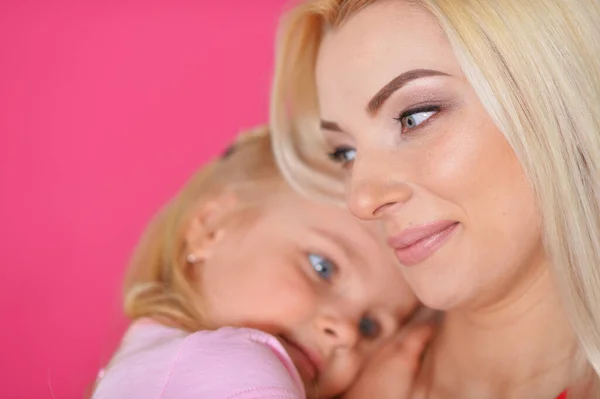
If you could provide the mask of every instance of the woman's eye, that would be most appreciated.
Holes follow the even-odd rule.
[[[359,326],[359,331],[362,336],[369,339],[373,339],[379,336],[381,330],[380,325],[378,322],[369,317],[366,316],[360,319]]]
[[[439,111],[439,107],[435,106],[433,107],[429,107],[416,110],[407,111],[395,119],[400,122],[403,131],[413,129],[425,122]]]
[[[308,259],[311,265],[314,270],[322,279],[329,280],[331,279],[335,270],[335,264],[326,258],[320,255],[316,254],[308,254]]]
[[[328,154],[328,157],[332,160],[337,163],[343,164],[347,164],[354,161],[356,154],[356,150],[353,148],[345,146],[341,146],[343,147],[338,147]]]

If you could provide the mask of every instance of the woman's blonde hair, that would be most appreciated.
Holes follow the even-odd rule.
[[[208,328],[210,323],[204,317],[201,305],[201,295],[190,277],[186,252],[185,232],[192,216],[197,207],[221,194],[233,193],[247,205],[253,204],[262,197],[271,193],[283,180],[277,168],[272,154],[271,139],[265,126],[241,135],[234,144],[223,156],[200,169],[186,184],[181,190],[152,220],[143,235],[135,251],[129,266],[124,285],[125,297],[125,312],[127,317],[133,320],[145,317],[151,317],[171,323],[184,330],[193,331]]]
[[[483,104],[518,156],[535,191],[542,216],[545,246],[551,259],[554,274],[583,352],[596,373],[600,373],[600,66],[600,2],[596,0],[406,0],[425,8],[435,17],[447,36],[466,76]],[[303,191],[340,195],[344,191],[341,182],[331,167],[324,166],[325,149],[318,132],[319,120],[314,71],[321,38],[328,29],[333,29],[359,10],[378,0],[309,0],[292,10],[283,21],[280,32],[271,109],[271,126],[278,162],[286,178]]]

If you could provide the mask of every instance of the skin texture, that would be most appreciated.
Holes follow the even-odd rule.
[[[323,133],[335,156],[347,173],[347,202],[352,213],[361,219],[382,221],[389,239],[413,227],[440,221],[453,221],[453,229],[429,255],[415,264],[401,266],[402,273],[418,297],[425,305],[448,312],[444,325],[426,357],[420,381],[428,386],[427,397],[496,398],[554,397],[568,384],[575,344],[548,271],[548,264],[541,241],[540,223],[533,192],[513,151],[486,112],[464,75],[442,30],[426,11],[401,1],[383,1],[367,7],[325,36],[317,59],[316,74]],[[390,92],[385,85],[404,73],[403,85]]]
[[[417,307],[417,301],[399,272],[392,254],[372,228],[356,219],[344,209],[314,203],[284,187],[255,208],[239,210],[234,200],[219,199],[202,207],[188,233],[188,245],[200,261],[193,265],[209,320],[217,326],[241,326],[259,329],[278,337],[292,358],[304,382],[308,397],[330,398],[343,392],[357,379],[360,370],[369,357],[397,333],[402,322]],[[319,368],[315,376],[313,368],[298,352],[296,345],[311,353]],[[359,326],[361,320],[371,326],[362,332]],[[416,355],[407,356],[416,359]]]
[[[526,274],[538,274],[543,268],[543,255],[533,193],[512,150],[490,119],[463,75],[442,32],[425,12],[397,6],[390,3],[375,6],[357,16],[325,39],[317,67],[319,93],[323,119],[337,123],[343,132],[325,131],[331,147],[346,145],[357,149],[355,161],[346,165],[350,177],[348,201],[351,211],[361,219],[383,219],[389,236],[397,235],[408,227],[443,220],[457,221],[460,225],[439,251],[418,265],[401,269],[418,295],[429,306],[440,309],[487,305],[503,296]],[[449,75],[415,79],[392,94],[374,115],[366,110],[369,100],[386,84],[400,74],[415,69],[437,70]],[[405,112],[423,106],[436,106],[440,108],[415,128],[407,128],[395,119]],[[422,111],[416,117],[426,117]]]

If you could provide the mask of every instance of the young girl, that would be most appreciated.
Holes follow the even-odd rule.
[[[403,280],[389,251],[369,225],[356,220],[342,208],[312,202],[294,193],[284,182],[275,165],[271,152],[270,138],[263,128],[243,136],[222,158],[202,169],[156,217],[147,230],[135,254],[126,283],[125,313],[134,321],[116,354],[98,381],[93,398],[218,398],[261,399],[333,398],[345,392],[357,377],[366,360],[392,336],[417,306],[417,301]],[[423,329],[408,349],[406,364],[416,363],[428,332]]]

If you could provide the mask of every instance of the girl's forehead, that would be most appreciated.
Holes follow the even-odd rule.
[[[264,211],[273,224],[275,228],[297,229],[299,233],[313,234],[315,232],[323,232],[335,241],[349,245],[358,246],[364,249],[373,250],[385,241],[380,222],[365,222],[354,217],[346,207],[323,202],[319,202],[305,197],[289,189],[283,191],[266,204]]]

